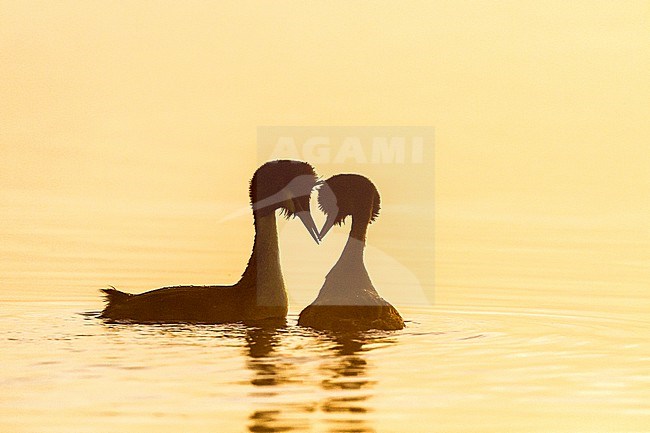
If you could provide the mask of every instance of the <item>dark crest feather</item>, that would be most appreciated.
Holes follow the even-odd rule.
[[[313,187],[317,181],[317,177],[313,167],[306,162],[293,160],[276,160],[265,163],[257,169],[252,178],[249,185],[249,192],[250,200],[252,205],[260,202],[265,199],[269,199],[291,185],[294,180],[304,178],[305,182],[298,182],[299,191],[295,191],[290,188],[287,192],[289,196],[298,196],[298,194],[309,196]],[[262,208],[256,208],[256,212],[264,213],[268,213],[280,208],[282,209],[282,215],[287,218],[293,215],[293,212],[286,208],[283,203],[280,201],[276,203],[270,203]]]
[[[372,208],[370,222],[373,222],[378,218],[380,210],[380,202],[381,200],[378,192],[375,188]]]
[[[356,211],[360,211],[364,207],[370,205],[370,215],[369,222],[375,221],[378,217],[380,210],[380,196],[374,184],[367,178],[361,175],[355,174],[339,174],[327,179],[323,184],[319,186],[318,203],[319,209],[328,215],[336,214],[335,224],[341,225],[348,215],[353,215]],[[373,200],[370,204],[367,200]]]

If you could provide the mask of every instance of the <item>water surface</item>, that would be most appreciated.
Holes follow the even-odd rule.
[[[290,316],[286,327],[264,329],[239,325],[130,325],[106,324],[90,314],[79,314],[93,306],[82,302],[13,302],[3,305],[1,320],[4,393],[0,399],[2,430],[15,432],[124,431],[356,431],[409,431],[646,431],[650,414],[650,352],[647,345],[648,323],[609,318],[541,312],[461,310],[441,308],[403,308],[408,327],[400,332],[373,332],[346,335],[316,332],[296,326],[296,314]]]
[[[4,214],[0,324],[0,384],[0,432],[209,432],[216,431],[431,432],[505,432],[643,432],[650,426],[650,369],[647,234],[631,226],[620,226],[603,221],[543,219],[509,221],[497,218],[455,216],[437,220],[436,263],[420,263],[414,244],[372,228],[367,263],[376,286],[403,313],[407,326],[403,331],[338,334],[318,332],[296,326],[298,311],[312,299],[346,238],[343,228],[311,255],[299,254],[313,243],[298,225],[282,222],[281,249],[292,304],[286,327],[260,328],[241,325],[143,325],[109,324],[95,317],[103,305],[97,290],[108,283],[135,292],[168,284],[232,282],[243,268],[250,247],[251,227],[247,218],[215,227],[216,215],[229,209],[214,207],[184,208],[134,208],[128,213],[89,206],[87,215],[66,214],[59,203],[16,201]],[[387,212],[389,222],[400,218]]]

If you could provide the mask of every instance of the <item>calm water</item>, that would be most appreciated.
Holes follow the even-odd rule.
[[[94,316],[102,305],[96,289],[111,284],[133,292],[168,284],[234,281],[248,252],[251,223],[244,217],[236,231],[213,225],[222,209],[202,208],[183,215],[168,208],[136,209],[125,215],[101,208],[70,216],[62,203],[17,201],[4,211],[0,324],[0,384],[0,432],[172,432],[253,431],[399,432],[403,431],[650,432],[650,309],[647,232],[605,221],[546,219],[542,221],[455,217],[436,221],[436,265],[419,263],[405,252],[382,243],[368,253],[369,270],[381,292],[399,308],[408,323],[404,331],[342,335],[316,332],[296,326],[297,313],[314,295],[344,238],[343,231],[305,265],[298,268],[292,244],[309,240],[301,230],[294,241],[289,223],[280,235],[287,283],[306,288],[292,293],[292,309],[286,328],[262,329],[239,325],[189,326],[115,325],[102,322]],[[395,282],[395,268],[383,269],[389,261],[415,264],[414,274],[427,277],[420,284]],[[242,248],[214,249],[223,245],[246,245]],[[399,218],[387,211],[386,222]]]

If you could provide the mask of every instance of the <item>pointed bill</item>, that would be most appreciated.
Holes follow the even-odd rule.
[[[320,232],[318,236],[321,241],[333,226],[335,223],[336,216],[337,215],[332,214],[328,215],[327,219]]]
[[[296,213],[296,216],[298,216],[314,240],[317,244],[321,241],[318,236],[318,230],[312,217],[309,211],[301,211]]]

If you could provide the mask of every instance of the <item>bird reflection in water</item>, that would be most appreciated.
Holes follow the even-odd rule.
[[[298,335],[294,334],[295,328],[276,327],[250,328],[246,331],[247,368],[254,374],[250,381],[256,390],[250,394],[257,407],[249,417],[249,432],[311,431],[312,423],[324,425],[327,430],[333,432],[372,432],[372,410],[368,403],[372,395],[371,391],[376,382],[368,373],[369,366],[365,354],[374,348],[394,342],[389,336],[367,333],[343,333],[307,331]],[[295,344],[300,347],[289,347]]]
[[[286,323],[270,323],[260,327],[252,327],[247,329],[246,334],[247,366],[253,375],[249,383],[258,388],[250,395],[255,400],[261,400],[260,404],[264,408],[257,408],[249,417],[250,422],[248,428],[250,432],[282,432],[296,430],[306,430],[309,426],[309,421],[306,417],[306,413],[314,411],[313,405],[287,402],[276,403],[281,399],[282,386],[303,382],[297,371],[297,366],[292,363],[290,359],[284,358],[275,349],[280,345],[282,336],[286,331]]]
[[[371,335],[364,332],[358,333],[335,333],[329,332],[326,337],[333,343],[329,348],[330,355],[319,368],[325,376],[320,384],[326,396],[319,409],[326,414],[325,420],[329,425],[329,432],[373,432],[374,430],[370,425],[370,415],[371,409],[368,405],[368,401],[372,396],[371,390],[377,381],[368,374],[368,363],[365,357],[367,350],[364,346],[369,343],[391,343],[392,340],[383,336]]]

